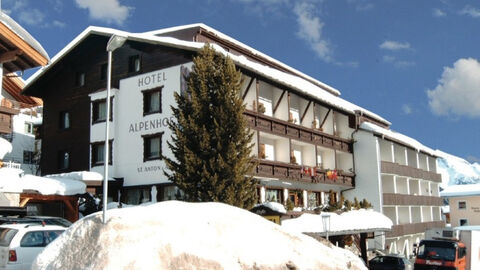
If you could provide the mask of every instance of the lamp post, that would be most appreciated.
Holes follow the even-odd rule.
[[[322,220],[323,228],[326,233],[326,239],[329,240],[329,236],[330,222],[330,214],[322,214]]]
[[[107,86],[106,109],[106,114],[105,135],[104,158],[104,171],[103,194],[103,223],[106,224],[106,215],[108,195],[108,177],[109,155],[109,132],[110,110],[110,96],[111,86],[112,52],[122,46],[127,39],[126,36],[112,35],[107,44],[106,50],[108,54],[107,79]]]

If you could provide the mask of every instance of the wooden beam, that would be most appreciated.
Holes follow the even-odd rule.
[[[284,95],[286,91],[287,90],[284,90],[281,95],[279,99],[275,105],[274,110],[273,108],[273,113],[274,115],[279,106],[281,101],[282,100]]]
[[[323,129],[323,125],[324,125],[329,114],[331,110],[332,109],[329,109],[322,122],[323,123],[321,123],[319,128]]]
[[[9,51],[8,51],[2,54],[0,54],[0,63],[12,62],[13,61],[17,60],[17,57],[23,53],[21,50],[17,49]]]
[[[2,23],[0,23],[0,35],[4,37],[8,40],[16,47],[22,51],[30,58],[39,66],[44,66],[48,63],[48,59],[39,52],[36,50],[29,44],[20,37],[13,31],[8,27]]]
[[[25,206],[28,202],[30,199],[31,198],[23,198],[20,203],[19,206],[21,207],[25,207]]]
[[[301,117],[300,122],[300,124],[303,123],[303,120],[306,115],[307,112],[312,102],[311,100],[310,100],[304,112]]]
[[[252,84],[254,79],[254,77],[252,77],[242,97],[242,100],[245,100],[246,95],[247,95]]]

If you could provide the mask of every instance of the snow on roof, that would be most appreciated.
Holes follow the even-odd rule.
[[[86,192],[86,186],[83,182],[75,180],[62,178],[53,179],[45,177],[41,177],[28,174],[23,174],[23,170],[11,168],[0,168],[0,192],[11,193],[22,193],[37,192],[43,195],[59,195],[66,196],[78,194],[82,194]]]
[[[467,184],[465,185],[456,185],[446,186],[444,190],[440,192],[440,196],[443,197],[453,197],[474,196],[480,196],[480,184]]]
[[[391,220],[380,212],[377,212],[371,209],[361,209],[359,210],[353,210],[345,212],[340,215],[332,212],[323,212],[320,214],[310,214],[306,213],[297,218],[282,221],[282,227],[290,231],[304,233],[326,234],[326,231],[323,225],[323,216],[330,216],[330,224],[328,232],[331,235],[349,234],[362,232],[385,231],[390,231],[393,224]]]
[[[276,64],[284,68],[297,75],[313,82],[319,86],[330,92],[335,95],[340,95],[340,91],[327,84],[326,84],[287,65],[253,48],[231,37],[209,26],[202,23],[196,23],[194,24],[184,25],[167,28],[146,32],[144,33],[154,35],[159,35],[171,32],[187,29],[198,27],[202,28],[212,33],[222,39],[232,43],[249,51],[254,55],[258,56]]]
[[[313,98],[337,108],[353,114],[358,111],[390,126],[390,122],[378,115],[343,99],[331,93],[301,77],[286,73],[278,70],[249,60],[244,56],[240,56],[232,54],[226,51],[221,47],[215,44],[210,44],[217,52],[229,57],[239,66],[254,72],[285,86],[292,88]],[[96,27],[91,26],[86,29],[57,54],[52,59],[50,64],[40,69],[27,80],[25,90],[38,79],[44,72],[48,70],[58,61],[89,35],[94,34],[107,36],[116,35],[125,36],[129,40],[166,46],[193,51],[199,51],[206,43],[198,42],[185,41],[170,37],[162,37],[153,35],[148,32],[144,33],[131,33],[110,28]]]
[[[277,202],[266,202],[259,204],[255,205],[255,207],[262,206],[266,207],[276,212],[286,214],[287,211],[286,210],[283,204],[281,204]]]
[[[418,151],[422,151],[429,154],[433,156],[437,156],[434,150],[422,144],[416,140],[412,138],[397,132],[387,129],[381,127],[375,124],[368,122],[363,122],[360,126],[360,128],[369,131],[379,134],[390,139],[404,144],[407,146],[409,146]]]
[[[441,206],[442,213],[446,214],[449,213],[450,213],[450,206],[448,205],[443,205],[445,206]]]
[[[107,224],[102,224],[102,213],[97,212],[76,222],[40,253],[33,264],[32,269],[189,269],[227,269],[231,270],[250,269],[285,269],[290,268],[335,270],[333,269],[367,270],[360,258],[349,251],[333,246],[327,246],[308,236],[300,234],[287,232],[280,226],[248,211],[221,203],[189,203],[177,201],[167,201],[150,205],[107,210]]]
[[[0,137],[0,160],[2,160],[4,156],[12,151],[12,147],[11,143],[4,139]]]
[[[63,173],[58,174],[54,174],[46,175],[46,177],[53,178],[66,178],[81,181],[102,181],[103,179],[103,175],[97,172],[89,171],[77,171],[73,172]]]
[[[50,58],[49,57],[47,53],[36,39],[34,38],[22,27],[10,17],[6,14],[5,13],[0,11],[0,22],[2,23],[15,33],[19,37],[23,40],[39,53],[48,60]]]

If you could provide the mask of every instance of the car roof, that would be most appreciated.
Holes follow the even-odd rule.
[[[21,230],[33,231],[34,230],[65,230],[66,228],[61,226],[55,225],[51,225],[31,224],[3,224],[5,225],[0,225],[0,228],[7,228]]]

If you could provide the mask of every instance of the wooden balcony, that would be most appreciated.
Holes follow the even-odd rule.
[[[12,119],[10,115],[7,115],[0,113],[0,134],[10,134],[13,130],[12,123]]]
[[[354,187],[354,174],[342,171],[337,171],[337,179],[333,180],[326,177],[327,171],[316,168],[312,168],[316,173],[308,172],[304,169],[311,167],[303,167],[299,165],[260,159],[256,168],[254,173],[258,176],[263,177],[274,178],[297,181],[307,183],[319,183],[344,186],[347,187]]]
[[[436,182],[441,182],[441,175],[437,173],[432,172],[399,164],[385,161],[381,161],[381,173],[392,174],[414,178],[433,181]]]
[[[353,145],[352,140],[345,139],[340,137],[324,133],[314,129],[309,128],[285,121],[259,113],[248,110],[247,109],[244,114],[250,128],[280,136],[297,140],[342,151],[352,153],[353,151]]]
[[[420,233],[424,233],[427,229],[434,228],[444,228],[445,226],[445,222],[443,221],[433,221],[431,222],[416,223],[408,224],[396,225],[392,226],[392,230],[390,232],[386,232],[386,236],[387,238],[400,236]]]
[[[410,195],[403,194],[383,193],[383,206],[390,205],[399,205],[432,206],[443,206],[443,199],[439,197],[428,196]]]

